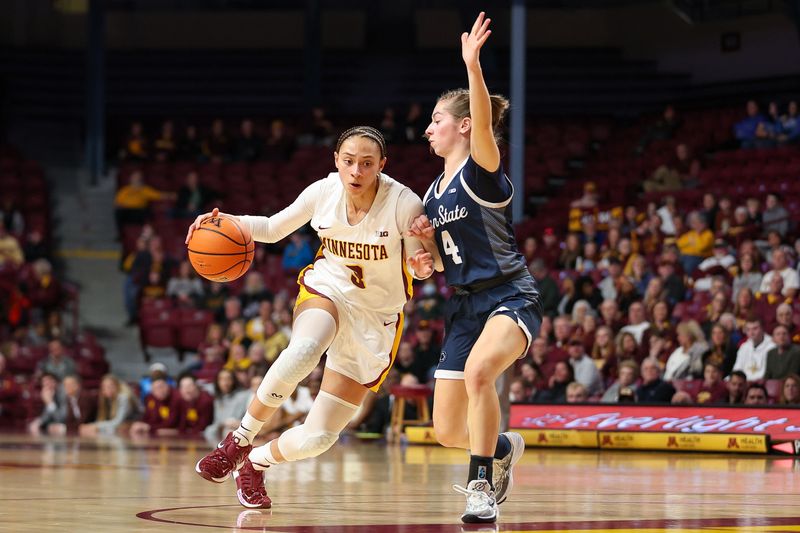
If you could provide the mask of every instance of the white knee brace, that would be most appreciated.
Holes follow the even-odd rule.
[[[308,375],[318,364],[322,355],[332,341],[336,331],[336,324],[334,319],[327,311],[312,308],[301,313],[296,319],[290,343],[269,369],[264,379],[257,390],[256,395],[263,404],[270,407],[278,407],[291,395],[298,383]]]
[[[292,428],[281,434],[278,440],[278,446],[281,453],[288,462],[317,456],[328,450],[338,439],[339,435],[357,410],[358,406],[341,399],[324,391],[320,391],[304,424]]]

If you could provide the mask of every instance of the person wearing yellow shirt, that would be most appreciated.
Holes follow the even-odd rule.
[[[1,218],[0,221],[0,267],[9,264],[18,267],[24,262],[24,255],[21,246],[15,237],[7,232],[5,224]]]
[[[713,250],[714,235],[706,226],[705,218],[698,211],[693,211],[688,215],[687,220],[690,229],[679,237],[676,243],[681,253],[680,260],[684,270],[687,274],[691,274],[699,265],[703,260],[711,255]]]
[[[265,320],[263,335],[264,339],[263,343],[265,351],[265,360],[271,364],[277,357],[289,344],[289,339],[277,326],[272,320]]]
[[[142,172],[136,169],[130,176],[129,184],[120,188],[115,197],[115,217],[119,236],[121,237],[123,227],[127,225],[143,225],[148,217],[150,203],[159,200],[175,200],[175,193],[159,191],[154,188],[144,184]]]

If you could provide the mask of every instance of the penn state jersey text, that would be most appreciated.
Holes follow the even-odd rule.
[[[426,214],[435,230],[436,243],[445,266],[446,281],[449,285],[464,286],[527,270],[525,262],[517,247],[512,226],[511,200],[513,195],[513,186],[503,170],[502,163],[496,172],[490,172],[482,168],[469,156],[444,189],[440,191],[440,184],[444,177],[442,173],[429,188],[423,200]]]

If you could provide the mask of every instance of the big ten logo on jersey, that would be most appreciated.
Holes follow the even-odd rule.
[[[390,237],[389,236],[389,231],[387,230],[382,229],[376,231],[376,236],[380,238]]]

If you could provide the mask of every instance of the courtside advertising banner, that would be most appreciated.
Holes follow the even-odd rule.
[[[728,433],[742,435],[769,435],[773,441],[800,439],[800,409],[770,408],[731,408],[718,406],[710,407],[631,405],[543,405],[513,404],[511,408],[510,427],[518,429],[567,431],[572,430],[650,432],[693,434]]]

